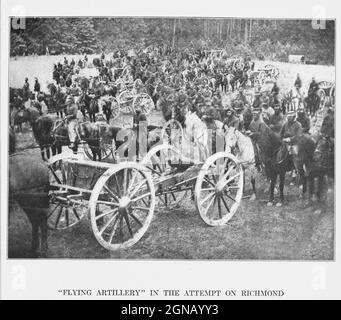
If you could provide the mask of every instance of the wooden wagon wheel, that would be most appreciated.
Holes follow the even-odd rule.
[[[111,106],[110,104],[111,114],[111,118],[114,120],[119,116],[120,112],[120,105],[118,99],[117,99],[114,97],[112,97]]]
[[[133,103],[132,105],[134,110],[139,106],[141,110],[144,114],[148,115],[152,112],[151,111],[155,109],[155,107],[154,103],[152,99],[149,95],[145,93],[141,93],[141,94],[136,95],[133,101]]]
[[[124,90],[126,91],[121,92],[118,97],[118,100],[121,112],[126,113],[131,113],[132,111],[132,105],[134,98],[134,97],[131,91],[127,90]]]
[[[107,170],[98,180],[94,188],[89,201],[91,224],[93,232],[98,242],[105,248],[112,251],[131,247],[140,240],[147,230],[151,222],[154,213],[155,205],[155,190],[151,175],[142,165],[134,162],[123,162]]]
[[[332,107],[335,107],[335,85],[334,83],[330,91],[330,103]]]
[[[320,99],[319,109],[322,109],[323,110],[326,104],[327,97],[326,94],[325,90],[321,88],[320,90],[319,88],[319,92],[318,90]]]
[[[157,185],[157,189],[156,193],[157,199],[157,205],[160,207],[166,207],[171,208],[176,206],[191,194],[191,189],[184,185],[182,188],[177,188],[173,183],[166,186],[162,184],[162,180],[168,175],[172,173],[172,169],[174,166],[181,165],[180,163],[181,157],[179,149],[167,144],[164,144],[153,147],[142,160],[141,163],[143,165],[149,170],[150,170],[154,181]]]
[[[101,159],[102,161],[107,159],[112,155],[113,158],[115,158],[115,156],[116,144],[114,139],[112,139],[111,143],[105,142],[100,141],[100,145],[99,147],[101,151]],[[84,143],[83,148],[84,154],[88,159],[93,160],[93,155],[90,146],[87,144],[89,143]]]
[[[70,182],[70,169],[67,163],[63,162],[64,157],[70,158],[70,154],[66,155],[64,153],[51,157],[48,162],[48,167],[50,172],[51,198],[51,209],[47,215],[47,220],[48,228],[54,230],[61,230],[69,228],[77,224],[84,216],[84,212],[87,210],[81,205],[70,205],[65,201],[58,199],[58,195],[64,197],[68,194],[66,185]],[[77,155],[72,155],[72,158],[77,159],[82,159]]]
[[[238,208],[239,205],[242,198],[244,173],[242,167],[234,155],[224,152],[218,152],[207,159],[199,173],[195,187],[195,199],[196,207],[201,217],[205,223],[211,226],[218,226],[226,224],[233,216]]]
[[[171,119],[164,124],[161,131],[161,140],[165,143],[169,144],[176,147],[176,148],[180,150],[183,137],[184,134],[183,129],[179,121],[175,120],[176,119]]]

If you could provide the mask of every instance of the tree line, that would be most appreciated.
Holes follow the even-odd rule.
[[[98,18],[93,17],[75,18],[64,18],[26,18],[24,29],[11,29],[11,56],[37,54],[45,54],[47,46],[51,54],[59,54],[98,53],[102,51],[110,51],[118,49],[125,49],[165,44],[173,48],[181,48],[185,47],[215,49],[224,49],[231,55],[247,54],[258,59],[272,59],[286,62],[289,54],[303,54],[310,60],[323,64],[334,64],[335,36],[335,20],[327,20],[323,29],[314,29],[311,20],[280,20],[258,19],[218,18]]]

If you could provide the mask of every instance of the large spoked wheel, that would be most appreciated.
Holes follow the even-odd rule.
[[[105,142],[101,140],[99,144],[99,146],[101,153],[101,160],[105,160],[109,158],[111,156],[114,158],[116,147],[116,145],[114,139],[110,143],[106,141]],[[83,146],[84,155],[89,159],[92,160],[94,160],[94,156],[90,147],[88,143],[84,143]],[[97,146],[93,148],[98,148]]]
[[[120,105],[118,100],[114,97],[113,96],[110,107],[111,111],[111,118],[114,120],[119,116],[120,112]]]
[[[131,91],[127,90],[125,90],[119,94],[118,100],[121,112],[126,113],[130,113],[132,110],[132,105],[134,98],[134,97]]]
[[[326,104],[326,99],[327,101],[325,90],[323,89],[319,89],[318,96],[319,94],[319,109],[323,110]]]
[[[195,199],[196,207],[201,217],[205,223],[211,226],[220,226],[225,224],[233,217],[239,206],[243,192],[243,175],[244,175],[242,167],[234,156],[228,153],[220,152],[211,156],[204,164],[198,176],[195,188]]]
[[[145,93],[141,93],[136,96],[133,101],[133,107],[134,111],[137,107],[140,107],[141,111],[145,114],[147,115],[151,113],[151,111],[155,109],[155,107],[154,103],[152,99],[149,95]]]
[[[152,173],[153,180],[156,185],[156,189],[157,205],[160,207],[166,207],[171,208],[178,205],[191,194],[192,187],[189,187],[185,184],[177,186],[174,180],[168,180],[164,177],[174,174],[177,168],[181,168],[181,156],[178,149],[171,145],[163,144],[164,145],[159,145],[151,149],[143,159],[141,163],[143,165]]]
[[[92,230],[98,242],[105,248],[112,251],[131,247],[140,240],[147,230],[151,222],[154,213],[155,205],[155,190],[151,175],[142,165],[131,162],[124,162],[107,170],[99,179],[96,184],[91,195],[89,202]]]
[[[49,158],[48,166],[50,173],[50,209],[47,215],[47,220],[48,228],[54,230],[63,230],[71,227],[78,223],[84,216],[86,209],[80,201],[78,204],[70,203],[65,199],[70,195],[66,186],[72,178],[70,168],[67,162],[63,162],[63,159],[67,157],[70,158],[70,155],[60,154]],[[80,159],[80,156],[76,155],[72,155],[72,158]]]
[[[163,142],[171,145],[174,146],[180,150],[182,148],[180,148],[182,141],[184,133],[183,134],[183,129],[179,121],[175,120],[176,119],[171,119],[164,124],[161,131],[161,139]]]
[[[330,103],[332,107],[335,107],[335,85],[334,83],[330,91]]]

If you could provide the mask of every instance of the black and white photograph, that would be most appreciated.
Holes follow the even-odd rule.
[[[9,121],[8,176],[9,204],[8,237],[8,258],[108,259],[281,260],[334,260],[335,219],[334,202],[335,20],[291,19],[264,19],[248,17],[145,17],[39,16],[13,17],[8,20],[10,24],[8,86],[9,93],[8,110]]]

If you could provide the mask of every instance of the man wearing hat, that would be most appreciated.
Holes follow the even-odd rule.
[[[280,89],[279,88],[277,85],[277,82],[274,82],[273,89],[272,87],[271,94],[273,98],[274,104],[278,103],[279,102],[278,97]]]
[[[274,132],[279,134],[281,131],[286,121],[286,120],[282,112],[281,107],[279,103],[276,103],[274,107],[274,114],[270,117],[269,124],[270,127]]]
[[[260,108],[253,108],[252,110],[252,114],[253,118],[250,124],[249,131],[251,131],[247,133],[250,135],[253,136],[256,134],[260,134],[261,136],[262,132],[263,132],[269,128],[263,120],[262,115],[262,109]]]
[[[304,105],[302,104],[301,103],[297,111],[297,121],[301,124],[303,131],[303,133],[309,134],[310,128],[310,119],[307,115],[305,111]]]
[[[324,118],[321,127],[321,134],[325,136],[334,140],[334,120],[335,122],[334,115],[334,108],[332,107],[330,107],[327,112],[327,114]]]
[[[30,95],[30,91],[28,79],[26,76],[25,81],[23,88],[23,95],[24,101],[27,101],[29,99]]]
[[[294,84],[294,85],[296,89],[298,94],[300,95],[298,96],[301,96],[301,92],[300,92],[302,85],[302,81],[299,74],[298,73]]]
[[[292,144],[294,144],[297,137],[301,135],[303,131],[301,124],[296,120],[296,112],[294,111],[289,111],[287,114],[287,121],[282,128],[280,134],[283,141]]]
[[[74,97],[70,96],[69,95],[66,99],[65,103],[66,107],[66,115],[65,119],[67,119],[68,127],[68,131],[70,143],[70,147],[76,155],[78,147],[76,140],[77,140],[77,136],[76,127],[78,122],[77,120],[78,108],[76,104],[75,105]]]
[[[270,107],[268,103],[264,102],[261,105],[262,109],[262,113],[264,122],[269,125],[270,121],[270,119],[274,114],[275,112],[272,107]]]
[[[253,109],[254,108],[258,108],[261,107],[261,102],[262,104],[261,98],[261,94],[260,92],[256,92],[255,94],[255,98],[252,104]]]
[[[39,78],[35,77],[34,92],[36,93],[35,95],[36,101],[38,98],[38,96],[40,92],[40,82],[39,84],[38,79]]]
[[[228,107],[225,111],[224,122],[223,120],[224,126],[226,126],[228,128],[233,127],[238,130],[239,130],[240,126],[240,122],[238,118],[235,115],[235,114],[234,110],[230,107]]]

